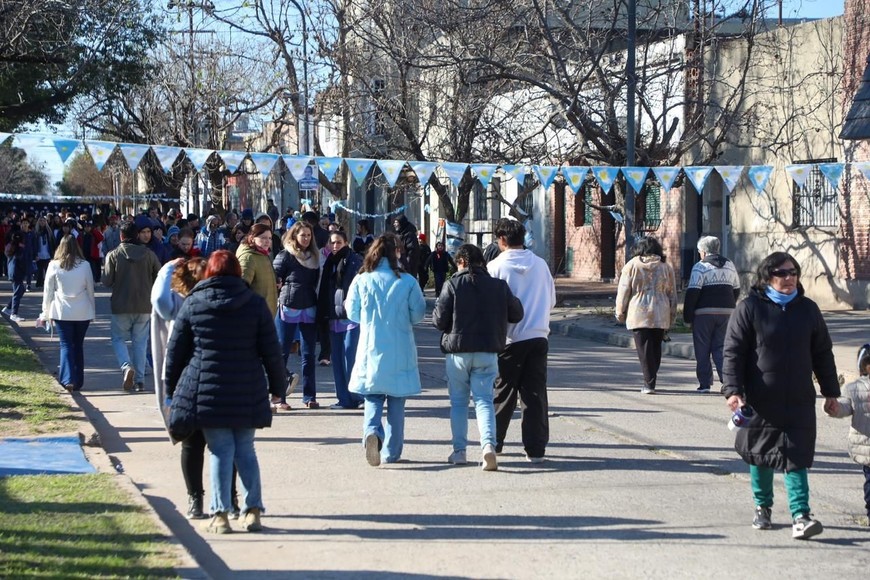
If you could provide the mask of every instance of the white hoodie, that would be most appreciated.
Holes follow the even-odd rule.
[[[537,338],[547,338],[549,334],[550,311],[555,307],[556,302],[555,285],[546,262],[528,249],[509,249],[504,251],[486,266],[492,276],[506,281],[514,295],[521,301],[524,311],[524,317],[520,322],[508,325],[507,344]]]

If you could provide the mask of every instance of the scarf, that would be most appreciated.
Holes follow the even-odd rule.
[[[320,269],[319,260],[317,252],[307,251],[295,251],[291,248],[287,247],[288,252],[292,254],[301,265],[310,269]]]
[[[797,288],[796,290],[790,294],[784,294],[777,291],[768,285],[765,291],[768,298],[775,303],[780,306],[784,306],[792,301],[798,294]]]

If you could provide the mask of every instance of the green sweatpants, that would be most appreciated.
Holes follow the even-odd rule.
[[[809,496],[808,473],[807,468],[784,473],[784,482],[788,497],[789,507],[792,517],[810,513],[809,502]],[[771,507],[774,499],[773,484],[774,470],[770,468],[751,465],[750,470],[751,487],[756,506]]]

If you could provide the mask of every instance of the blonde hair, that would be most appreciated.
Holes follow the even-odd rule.
[[[83,254],[75,238],[71,235],[65,235],[60,241],[55,252],[53,259],[58,262],[62,269],[67,271],[71,270],[84,260]]]
[[[320,253],[315,240],[314,231],[311,225],[303,221],[297,221],[290,229],[286,231],[282,238],[282,244],[285,249],[296,257],[301,260],[313,260],[315,264],[319,264]],[[297,239],[298,232],[306,228],[311,234],[311,240],[307,249],[300,248]]]

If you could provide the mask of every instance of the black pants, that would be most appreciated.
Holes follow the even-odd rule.
[[[644,383],[647,388],[656,389],[656,384],[657,374],[660,367],[662,352],[662,344],[664,336],[664,329],[650,328],[640,328],[632,330],[637,353],[644,379]]]
[[[188,495],[200,495],[204,494],[203,478],[204,460],[205,451],[207,446],[205,438],[201,430],[197,430],[189,437],[181,442],[181,467]],[[237,489],[236,485],[237,471],[234,464],[232,479],[232,495],[233,507],[237,506]]]
[[[865,507],[868,517],[870,517],[870,466],[863,466],[863,470],[865,478],[864,487],[864,491]]]
[[[429,280],[429,273],[428,269],[421,269],[418,273],[418,280],[420,285],[421,291],[425,291],[426,286]],[[436,297],[437,299],[437,294]]]
[[[548,340],[544,337],[511,343],[498,357],[499,374],[496,380],[494,391],[494,401],[496,416],[496,450],[501,451],[519,397],[522,413],[521,424],[522,440],[526,454],[530,457],[544,457],[549,438],[547,379]]]
[[[36,260],[37,267],[36,286],[38,287],[42,287],[45,280],[45,276],[50,260]]]
[[[322,321],[317,323],[317,338],[320,345],[320,353],[317,360],[325,360],[329,361],[331,358],[331,341],[329,329],[329,321]]]

